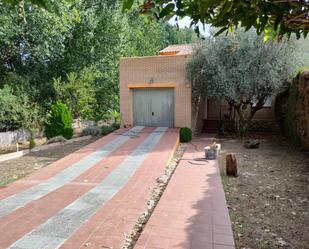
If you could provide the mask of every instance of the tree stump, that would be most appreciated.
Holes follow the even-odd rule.
[[[230,153],[232,154],[227,154],[226,157],[226,175],[231,176],[232,176],[236,177],[237,175],[237,161],[235,155],[236,154]]]

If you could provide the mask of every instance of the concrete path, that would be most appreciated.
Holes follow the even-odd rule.
[[[193,142],[201,152],[197,152],[195,146],[189,143],[185,153],[169,183],[155,210],[136,244],[135,249],[234,249],[234,241],[227,207],[224,193],[220,178],[218,165],[216,161],[209,161],[203,165],[198,162],[192,164],[190,159],[195,157],[199,158],[204,157],[203,147],[211,142],[209,139],[195,139]]]
[[[103,138],[15,183],[0,191],[0,248],[30,249],[79,248],[121,248],[124,241],[124,234],[129,233],[138,216],[144,209],[151,190],[155,184],[155,179],[163,173],[167,162],[178,139],[178,129],[135,127],[129,131],[118,131]]]

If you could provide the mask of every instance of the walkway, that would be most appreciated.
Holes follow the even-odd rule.
[[[6,188],[0,191],[0,248],[29,249],[80,248],[121,248],[124,241],[124,234],[130,232],[139,215],[144,209],[151,190],[155,184],[155,179],[163,173],[167,162],[173,152],[172,150],[178,138],[178,129],[135,127],[129,131],[119,131],[115,134],[111,134],[48,166],[23,179],[11,184]]]
[[[230,221],[224,193],[221,183],[217,161],[210,161],[206,164],[191,164],[190,161],[193,157],[199,158],[204,156],[204,152],[196,152],[195,147],[189,144],[182,160],[178,166],[156,208],[140,237],[134,249],[215,249],[234,249],[234,244]],[[204,146],[210,143],[210,140],[200,138],[193,141],[194,144],[198,146],[199,150],[202,150]]]

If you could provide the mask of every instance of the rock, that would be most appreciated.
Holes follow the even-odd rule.
[[[246,148],[250,149],[255,148],[259,148],[260,141],[256,139],[251,139],[253,140],[249,140],[245,141],[244,146]]]
[[[49,144],[58,142],[63,143],[64,143],[68,140],[66,139],[62,136],[57,136],[55,137],[54,137],[50,139],[45,143]]]
[[[277,241],[278,245],[283,246],[287,245],[287,243],[281,238],[277,238]]]

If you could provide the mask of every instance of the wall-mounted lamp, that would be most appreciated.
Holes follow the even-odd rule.
[[[155,78],[151,77],[149,83],[149,84],[153,84],[154,83],[154,79]]]
[[[186,88],[191,88],[191,84],[188,83],[184,86],[186,86]]]

